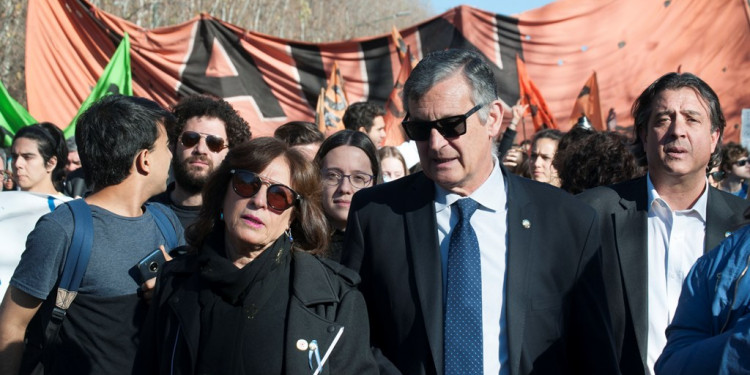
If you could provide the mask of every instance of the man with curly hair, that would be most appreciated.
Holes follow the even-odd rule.
[[[250,126],[233,108],[230,104],[222,99],[204,95],[195,95],[184,98],[171,108],[177,123],[169,130],[169,143],[173,153],[172,166],[174,181],[168,186],[167,191],[151,198],[152,201],[167,205],[175,212],[185,229],[197,219],[202,203],[201,191],[212,171],[220,165],[230,148],[249,140],[251,136]]]

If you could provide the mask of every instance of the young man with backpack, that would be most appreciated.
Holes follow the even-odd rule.
[[[93,194],[86,196],[88,224],[74,216],[72,205],[63,205],[53,212],[42,217],[28,238],[26,248],[0,307],[0,373],[28,372],[34,364],[29,358],[32,351],[39,351],[40,347],[32,347],[32,335],[51,337],[41,350],[45,371],[57,374],[131,374],[138,341],[140,327],[148,307],[142,293],[144,282],[137,265],[140,260],[162,246],[169,250],[170,242],[182,243],[182,227],[173,212],[160,204],[144,205],[148,198],[165,190],[171,157],[167,129],[173,122],[172,115],[154,102],[141,98],[112,95],[92,105],[79,119],[76,125],[76,140],[87,183],[94,186]],[[90,252],[90,258],[84,264],[80,287],[71,288],[72,294],[63,289],[69,269],[68,256],[73,257],[77,232],[85,229],[94,237],[81,252]],[[59,331],[54,335],[44,333],[51,328],[49,315],[56,313]],[[66,310],[52,307],[61,304],[60,293],[73,301]]]

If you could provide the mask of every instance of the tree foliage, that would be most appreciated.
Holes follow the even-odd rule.
[[[402,28],[421,22],[433,14],[431,0],[393,0],[389,1],[355,0],[333,1],[321,0],[128,0],[90,0],[93,5],[145,28],[154,28],[181,23],[204,12],[246,29],[283,38],[317,43],[344,40],[388,33],[393,25]],[[12,96],[22,104],[26,103],[24,68],[25,28],[27,0],[0,0],[0,79]]]

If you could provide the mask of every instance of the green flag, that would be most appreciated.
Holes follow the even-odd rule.
[[[2,141],[3,147],[11,147],[13,137],[18,130],[24,126],[37,123],[37,122],[26,110],[26,109],[10,96],[4,85],[0,81],[0,135],[2,135]]]
[[[76,115],[67,128],[65,128],[64,133],[66,139],[75,135],[75,126],[77,119],[92,103],[105,96],[113,94],[133,95],[132,86],[132,78],[130,64],[130,48],[129,35],[125,33],[123,39],[111,59],[88,98],[83,102]]]

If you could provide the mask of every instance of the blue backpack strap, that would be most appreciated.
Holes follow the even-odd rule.
[[[93,221],[90,208],[86,202],[82,199],[76,199],[67,203],[72,211],[74,222],[74,231],[59,286],[61,288],[71,292],[77,292],[80,286],[81,282],[89,261],[93,244]]]
[[[74,230],[57,290],[55,305],[52,310],[50,319],[47,324],[45,331],[46,342],[51,342],[57,335],[64,319],[68,308],[76,297],[89,261],[93,244],[93,221],[90,208],[82,198],[67,202],[73,214]]]
[[[146,206],[147,211],[151,213],[161,233],[166,240],[168,248],[164,250],[168,252],[178,246],[177,234],[172,223],[168,218],[165,213],[151,205],[147,203]]]

